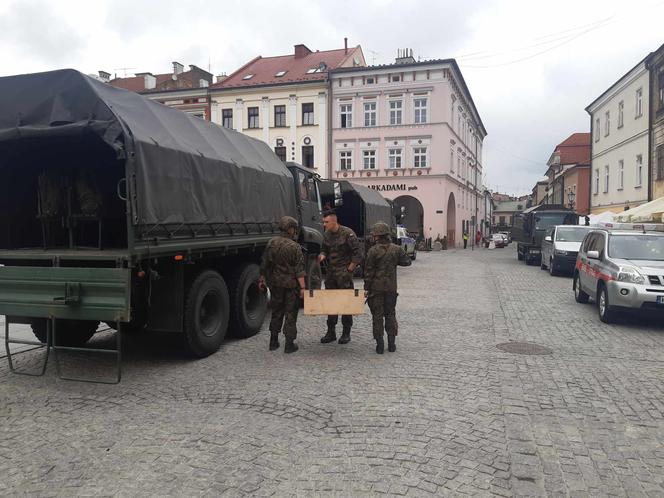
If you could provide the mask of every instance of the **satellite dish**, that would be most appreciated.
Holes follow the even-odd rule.
[[[325,62],[320,62],[319,65],[319,71],[323,72],[324,71],[327,69],[327,66]]]

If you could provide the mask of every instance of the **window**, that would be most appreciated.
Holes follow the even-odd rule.
[[[506,221],[506,217],[504,216],[499,216],[499,225],[505,225]]]
[[[595,123],[595,142],[598,142],[600,137],[600,122],[599,118],[596,118]]]
[[[314,125],[314,103],[302,103],[302,125]]]
[[[402,167],[402,148],[390,148],[388,151],[389,168],[395,169]]]
[[[368,102],[364,104],[364,126],[376,126],[376,102]]]
[[[274,108],[274,127],[286,127],[286,105],[276,105]]]
[[[642,185],[642,178],[643,164],[642,155],[640,154],[636,156],[636,182],[635,186],[637,187],[641,187]]]
[[[302,146],[302,165],[309,168],[314,168],[314,146]]]
[[[427,122],[427,98],[415,98],[414,101],[414,121],[416,124],[425,123]]]
[[[414,167],[419,168],[425,168],[428,166],[427,161],[427,147],[417,147],[413,149],[414,159]]]
[[[609,188],[609,165],[606,165],[604,169],[604,188],[603,192],[608,194]]]
[[[634,117],[638,118],[642,116],[643,109],[642,108],[643,100],[642,96],[643,92],[641,88],[639,88],[636,92],[636,107],[635,105],[636,112],[636,116]]]
[[[281,161],[285,162],[286,158],[287,150],[285,146],[276,146],[274,150],[276,155],[278,156]]]
[[[241,79],[246,80],[247,80],[251,79],[254,75],[252,74],[248,74],[246,75]]]
[[[605,126],[604,135],[607,136],[610,134],[610,113],[608,110],[605,114]]]
[[[595,169],[595,176],[594,181],[595,179],[594,190],[594,194],[598,194],[599,192],[599,169]]]
[[[340,163],[339,169],[342,170],[351,170],[352,168],[352,152],[350,151],[341,151],[340,154]]]
[[[390,125],[398,125],[402,124],[402,101],[398,100],[393,100],[389,102],[390,112]]]
[[[363,150],[363,165],[364,169],[369,169],[371,170],[376,169],[376,150]]]
[[[661,110],[664,106],[664,70],[660,70],[660,72],[658,76],[658,89],[659,87],[658,95],[659,103],[658,101],[658,106],[657,110]]]
[[[375,81],[374,77],[366,77],[365,82],[365,84],[374,84],[375,82]]]
[[[249,107],[248,110],[248,128],[258,128],[259,126],[259,111],[258,107]]]
[[[619,163],[619,171],[618,186],[618,190],[622,190],[624,187],[624,160],[619,160],[618,165]]]
[[[400,82],[401,80],[401,79],[400,75],[391,75],[390,80],[392,82]]]
[[[309,68],[306,72],[306,74],[312,74],[321,72],[321,68],[319,67],[315,67],[317,68]]]
[[[452,149],[450,152],[450,169],[451,173],[454,173],[454,152]]]
[[[657,180],[664,180],[664,144],[657,146],[656,150]]]
[[[622,128],[624,123],[624,102],[620,101],[618,105],[618,128]]]
[[[233,128],[233,109],[222,109],[222,126],[231,129]]]
[[[283,71],[278,71],[275,75],[275,77],[282,77],[288,72],[281,70]]]
[[[352,104],[342,104],[340,107],[340,128],[352,128]]]

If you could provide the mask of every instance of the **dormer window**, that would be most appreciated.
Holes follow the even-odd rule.
[[[241,79],[246,80],[247,80],[251,79],[254,75],[252,74],[248,74],[246,75]]]
[[[282,77],[288,72],[286,71],[280,71],[275,74],[276,77]]]

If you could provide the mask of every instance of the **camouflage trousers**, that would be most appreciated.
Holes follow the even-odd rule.
[[[346,268],[338,269],[332,269],[328,266],[325,281],[325,289],[354,289],[353,274],[347,271]],[[352,315],[342,315],[342,319],[341,319],[344,329],[349,329],[352,327],[353,321]],[[338,322],[338,315],[328,315],[327,322],[328,328],[335,328]]]
[[[394,292],[370,292],[368,300],[368,304],[372,315],[372,322],[373,336],[377,339],[383,337],[383,329],[387,332],[388,337],[395,336],[398,334],[398,326],[396,318],[396,311],[395,311],[398,293]]]
[[[270,287],[271,297],[271,318],[269,326],[270,332],[278,334],[281,330],[283,324],[283,333],[286,338],[296,339],[297,335],[297,330],[296,325],[299,308],[299,290],[295,288]]]

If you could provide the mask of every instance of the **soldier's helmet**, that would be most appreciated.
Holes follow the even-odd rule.
[[[285,216],[280,219],[279,226],[279,230],[283,232],[287,232],[290,228],[295,228],[297,232],[298,227],[298,223],[296,219],[292,217],[288,216]]]
[[[389,235],[390,233],[390,228],[387,223],[383,222],[378,222],[372,227],[371,234],[375,236],[380,236]]]

